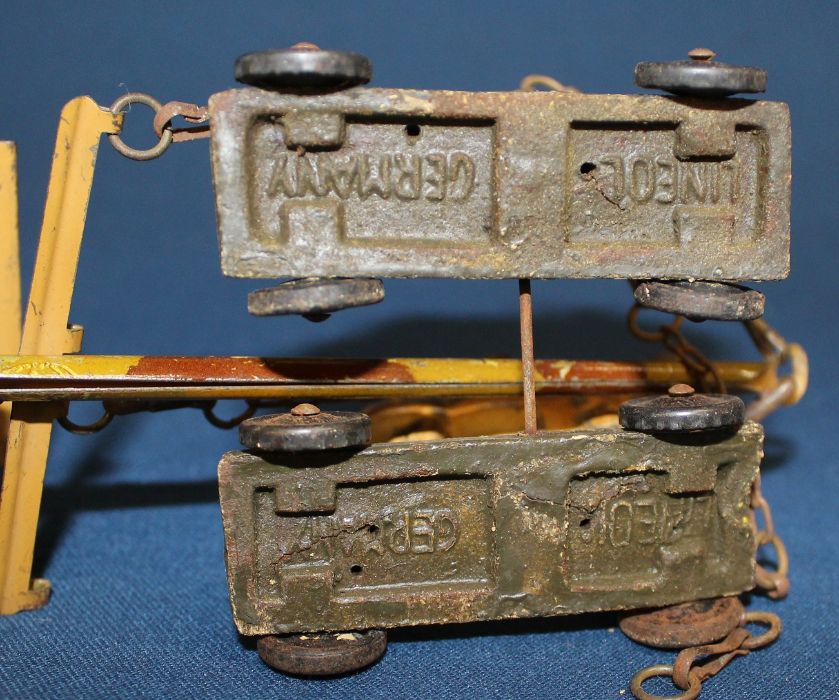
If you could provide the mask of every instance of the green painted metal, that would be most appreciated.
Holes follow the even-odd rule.
[[[754,538],[749,521],[749,494],[762,454],[762,427],[749,421],[735,433],[662,438],[614,428],[405,443],[380,443],[358,452],[328,451],[301,455],[231,452],[218,465],[231,601],[238,630],[250,635],[357,629],[542,616],[659,606],[738,593],[753,587]]]

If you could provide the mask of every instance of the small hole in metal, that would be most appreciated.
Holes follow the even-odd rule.
[[[405,126],[405,133],[410,137],[418,137],[421,132],[420,126],[416,124],[409,124]]]
[[[364,568],[360,565],[356,564],[350,567],[350,572],[355,575],[358,575],[362,573],[363,569]]]
[[[593,163],[589,162],[584,162],[580,167],[580,172],[583,174],[588,174],[595,170],[597,166]]]

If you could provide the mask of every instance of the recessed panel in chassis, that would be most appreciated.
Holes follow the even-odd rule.
[[[738,432],[712,444],[695,438],[667,442],[645,434],[610,429],[376,445],[357,453],[340,452],[267,458],[243,452],[228,453],[220,463],[219,474],[231,599],[237,626],[245,635],[353,629],[552,615],[668,605],[676,602],[738,593],[752,587],[754,542],[748,516],[749,491],[761,457],[762,431],[750,422]]]
[[[231,276],[268,277],[657,278],[689,278],[736,281],[784,278],[789,272],[789,114],[784,104],[741,100],[696,100],[651,96],[587,95],[560,93],[490,93],[357,89],[331,95],[297,96],[247,89],[216,94],[210,101],[213,165],[223,271]]]

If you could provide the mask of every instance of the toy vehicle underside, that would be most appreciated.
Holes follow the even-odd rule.
[[[230,452],[220,463],[219,478],[231,596],[237,628],[244,634],[275,634],[568,614],[604,610],[661,606],[688,600],[734,594],[753,587],[754,539],[748,516],[749,493],[761,456],[762,429],[750,422],[722,442],[704,445],[702,440],[666,441],[649,435],[610,428],[549,433],[377,444],[355,454],[260,455]]]

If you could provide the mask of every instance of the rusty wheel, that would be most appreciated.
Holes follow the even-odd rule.
[[[690,602],[655,610],[629,614],[620,620],[619,627],[624,634],[637,643],[658,648],[679,649],[716,642],[725,637],[740,624],[744,613],[743,604],[735,597],[713,599]]]
[[[361,632],[326,633],[284,636],[267,636],[259,639],[257,645],[260,658],[271,668],[288,674],[306,676],[330,676],[356,672],[378,661],[385,653],[387,646],[387,636],[384,630],[370,630]]]
[[[240,423],[239,434],[241,443],[249,449],[271,452],[306,452],[345,448],[362,448],[371,443],[371,420],[365,413],[343,411],[323,412],[311,404],[299,404],[288,413],[266,415],[248,419]]]
[[[239,57],[235,64],[235,77],[237,81],[263,89],[296,92],[329,92],[341,90],[367,83],[372,78],[372,67],[369,59],[360,54],[347,51],[323,50],[313,44],[301,43],[287,49],[269,50],[249,53]]]
[[[725,394],[697,394],[691,386],[680,384],[670,388],[667,395],[650,396],[627,400],[619,407],[619,423],[626,429],[651,433],[716,431],[722,429],[739,427],[745,419],[745,407],[743,401],[737,396]]]

